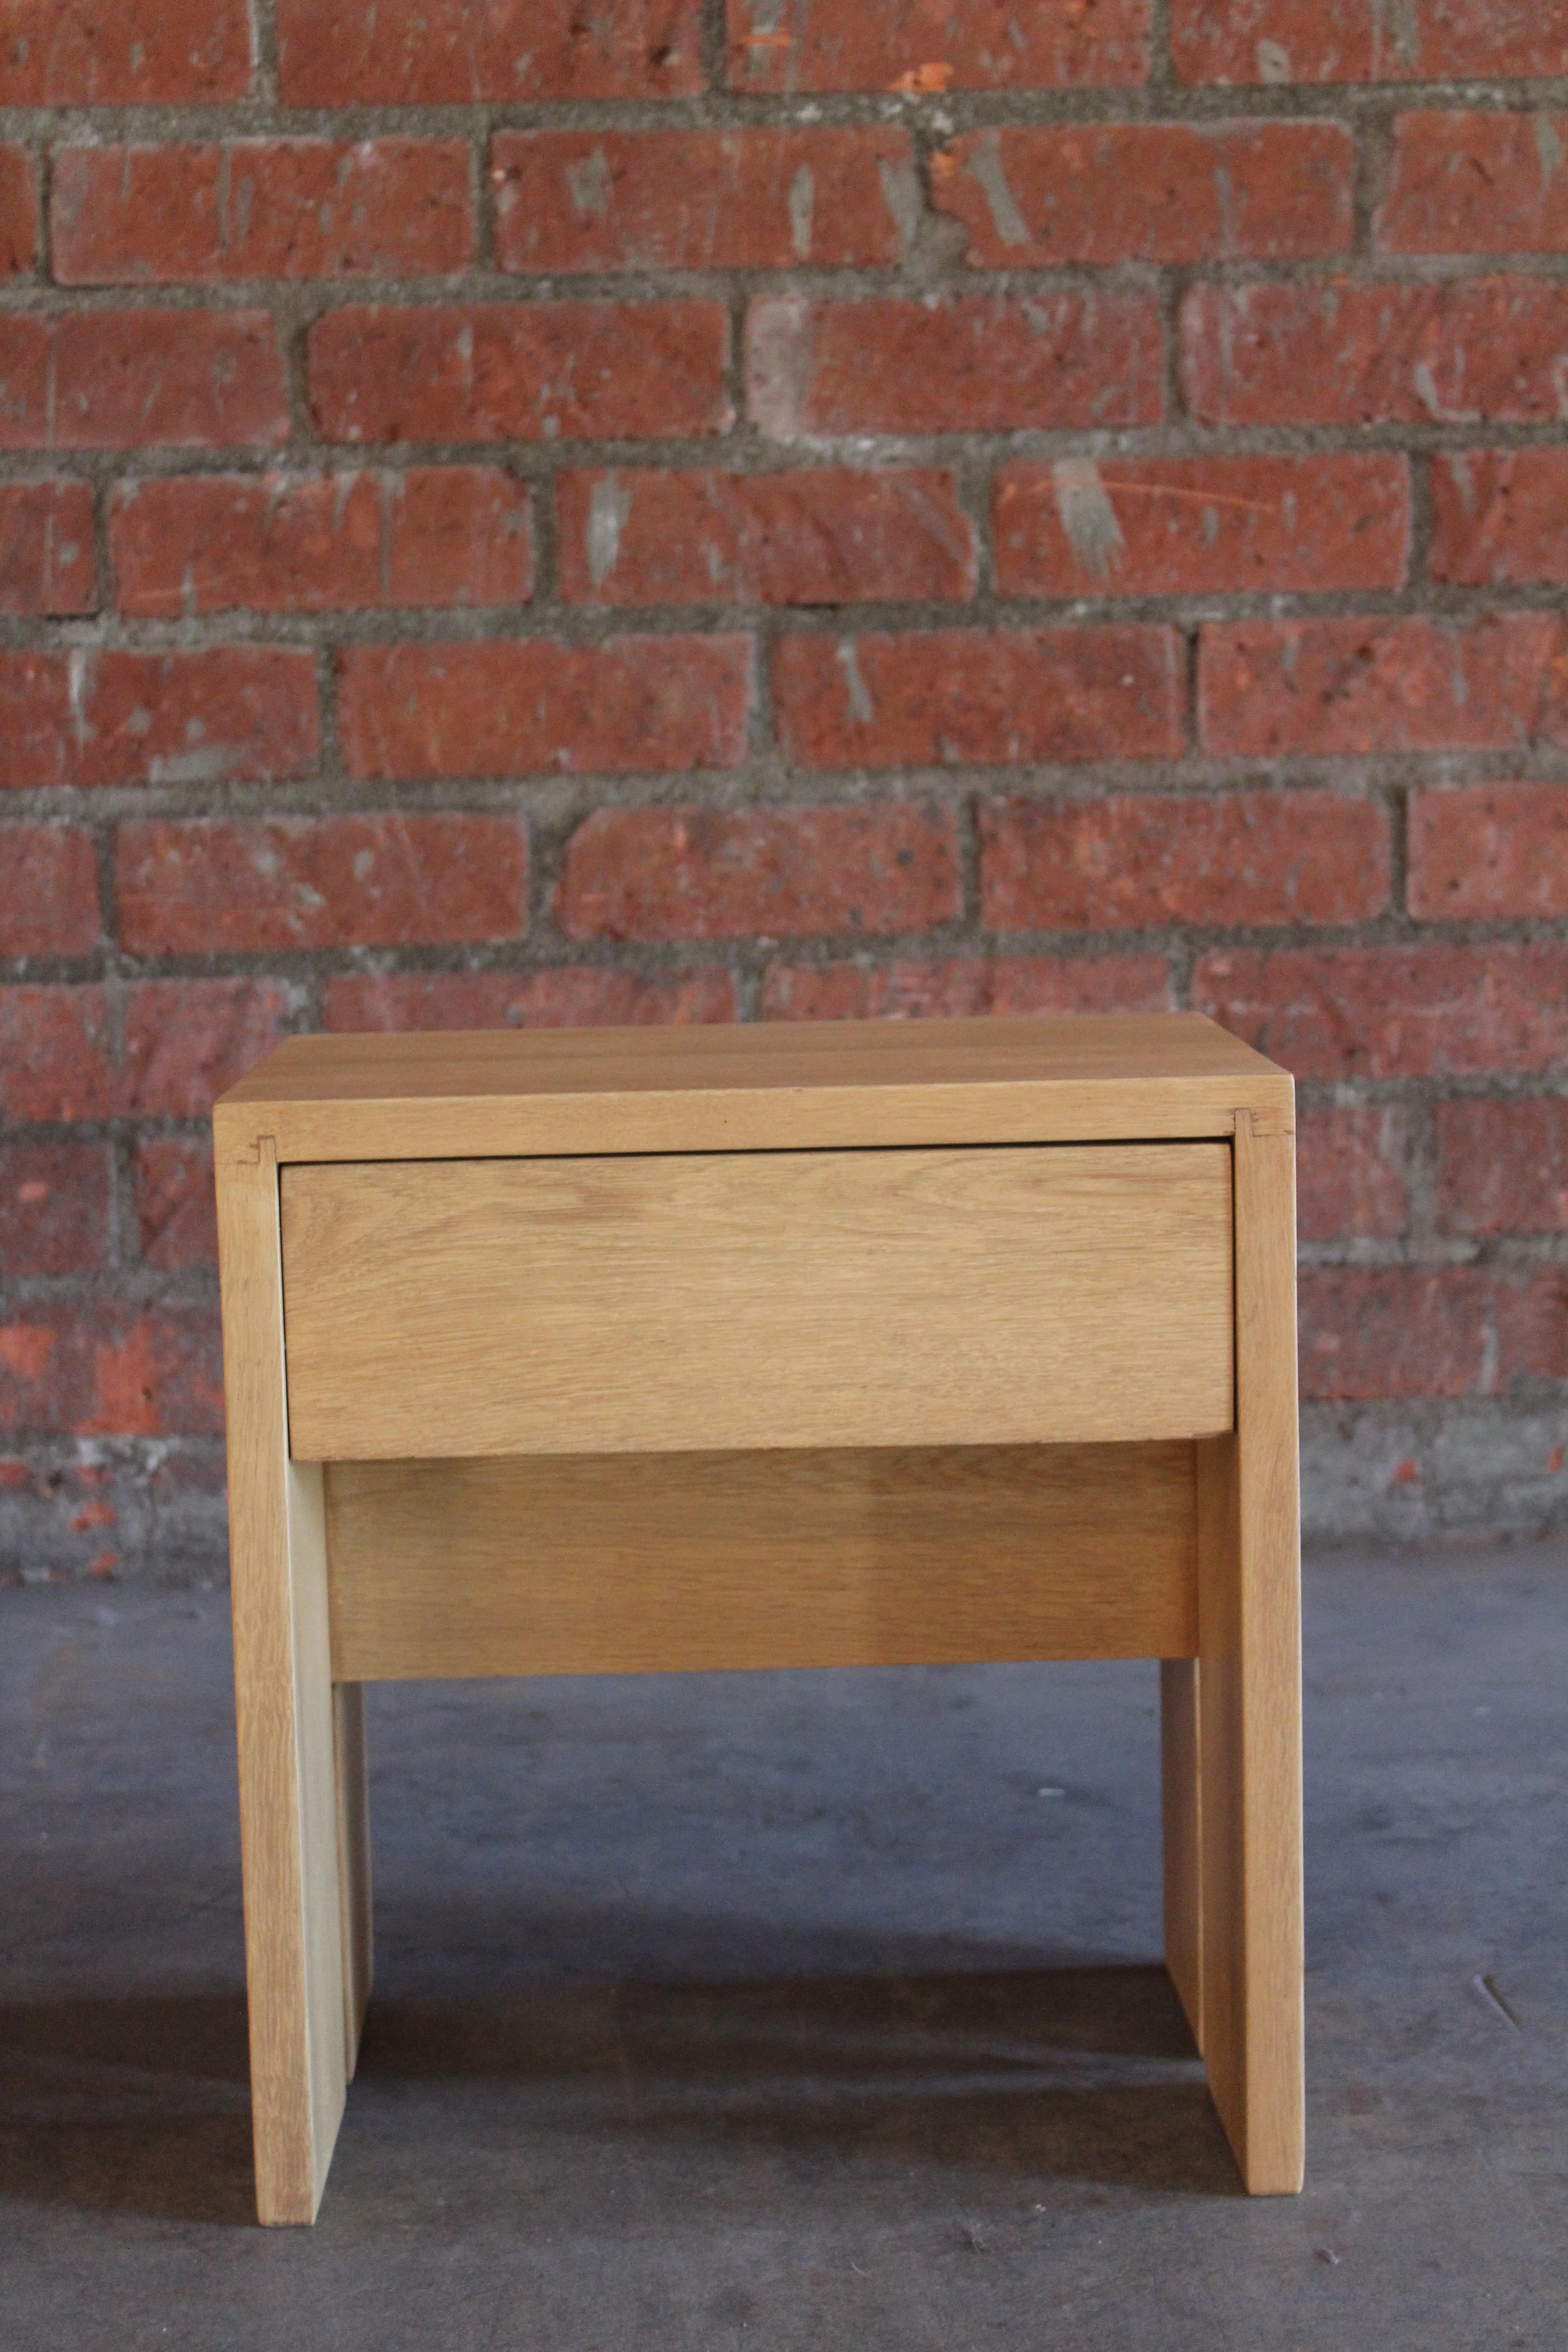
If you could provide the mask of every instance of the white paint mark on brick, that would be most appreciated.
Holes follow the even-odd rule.
[[[765,435],[784,441],[803,437],[803,420],[810,395],[813,373],[812,342],[807,303],[800,295],[787,295],[758,303],[751,318],[748,337],[749,404],[752,420]]]
[[[1420,55],[1420,21],[1415,0],[1386,0],[1388,29],[1394,59],[1398,67],[1409,72],[1418,66]]]
[[[1030,241],[1029,232],[1005,178],[997,136],[994,131],[976,147],[967,163],[968,173],[984,195],[996,234],[1003,244],[1011,247],[1027,246]]]
[[[592,486],[585,532],[585,550],[594,590],[600,590],[617,564],[622,532],[630,511],[631,492],[623,488],[618,474],[612,470]]]
[[[72,647],[68,656],[68,697],[73,731],[78,747],[84,747],[92,731],[86,719],[85,699],[88,679],[88,654],[84,647]]]
[[[1490,1395],[1497,1393],[1500,1382],[1500,1339],[1495,1317],[1489,1315],[1484,1328],[1481,1360],[1478,1385],[1480,1394]]]
[[[746,42],[748,70],[753,77],[765,74],[772,59],[781,47],[789,47],[790,37],[785,29],[785,0],[747,0],[747,11],[751,19],[752,32]]]
[[[1103,585],[1108,583],[1125,543],[1098,465],[1090,458],[1079,457],[1058,460],[1053,467],[1053,482],[1058,515],[1078,563]]]
[[[1257,43],[1256,60],[1259,80],[1264,84],[1277,86],[1289,84],[1293,70],[1289,54],[1279,42],[1269,39],[1261,39]]]
[[[873,720],[874,707],[859,667],[857,648],[852,639],[839,639],[836,646],[836,656],[845,678],[851,716],[858,724],[868,725]]]
[[[1420,360],[1412,369],[1412,383],[1420,403],[1434,422],[1473,422],[1478,412],[1444,403],[1432,367],[1427,360]],[[1465,356],[1462,348],[1453,353],[1457,384],[1462,384]]]
[[[584,160],[566,168],[566,177],[573,205],[579,219],[603,219],[607,215],[613,181],[603,146],[599,144]]]
[[[1473,518],[1476,509],[1476,494],[1474,476],[1468,454],[1461,452],[1451,457],[1447,461],[1451,477],[1458,492],[1462,508],[1467,519]]]

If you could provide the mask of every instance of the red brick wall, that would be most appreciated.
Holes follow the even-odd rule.
[[[221,1484],[213,1241],[204,1122],[211,1095],[287,1029],[1201,1005],[1294,1068],[1302,1088],[1303,1360],[1311,1517],[1324,1530],[1543,1524],[1561,1512],[1568,1258],[1568,0],[13,0],[0,36],[0,1524],[11,1569],[212,1565]]]

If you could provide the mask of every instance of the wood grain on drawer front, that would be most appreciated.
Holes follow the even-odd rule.
[[[281,1188],[290,1449],[301,1460],[427,1458],[500,1454],[1141,1440],[1212,1434],[1233,1423],[1231,1160],[1226,1145],[1205,1143],[299,1165],[283,1171]]]
[[[324,1475],[333,1673],[344,1683],[397,1677],[705,1670],[1192,1655],[1197,1638],[1194,1444],[1151,1444],[648,1454],[330,1464]]]

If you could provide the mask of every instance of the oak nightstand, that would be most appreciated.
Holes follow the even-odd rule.
[[[216,1107],[247,1945],[258,2212],[268,2223],[313,2220],[342,2111],[372,1973],[362,1684],[379,1678],[1145,1656],[1162,1658],[1166,1956],[1247,2188],[1282,2193],[1300,2187],[1303,2133],[1299,1583],[1292,1081],[1197,1015],[297,1038],[278,1049]]]

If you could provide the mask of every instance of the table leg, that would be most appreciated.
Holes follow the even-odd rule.
[[[333,1686],[333,1741],[338,1823],[338,1847],[346,2074],[352,2081],[374,1974],[371,1859],[367,1767],[363,1684],[343,1682]]]
[[[1198,1444],[1199,1637],[1198,1709],[1203,2051],[1213,2096],[1250,2193],[1293,2193],[1301,2188],[1304,2138],[1300,1746],[1300,1565],[1295,1309],[1293,1139],[1238,1114],[1235,1160],[1237,1412],[1235,1433]]]
[[[321,1468],[289,1460],[285,1393],[278,1170],[267,1139],[255,1161],[220,1164],[217,1172],[228,1448],[230,1535],[253,2116],[258,2216],[264,2223],[303,2223],[314,2220],[343,2106],[347,2073],[342,1868],[330,1653]],[[363,1785],[363,1746],[354,1755],[357,1710],[351,1700],[337,1709],[345,1757],[346,1818],[357,1819],[353,1790]]]
[[[1203,2047],[1202,1986],[1201,1777],[1199,1760],[1199,1667],[1196,1659],[1178,1658],[1161,1662],[1161,1719],[1165,1953],[1167,1968],[1200,2051]]]

